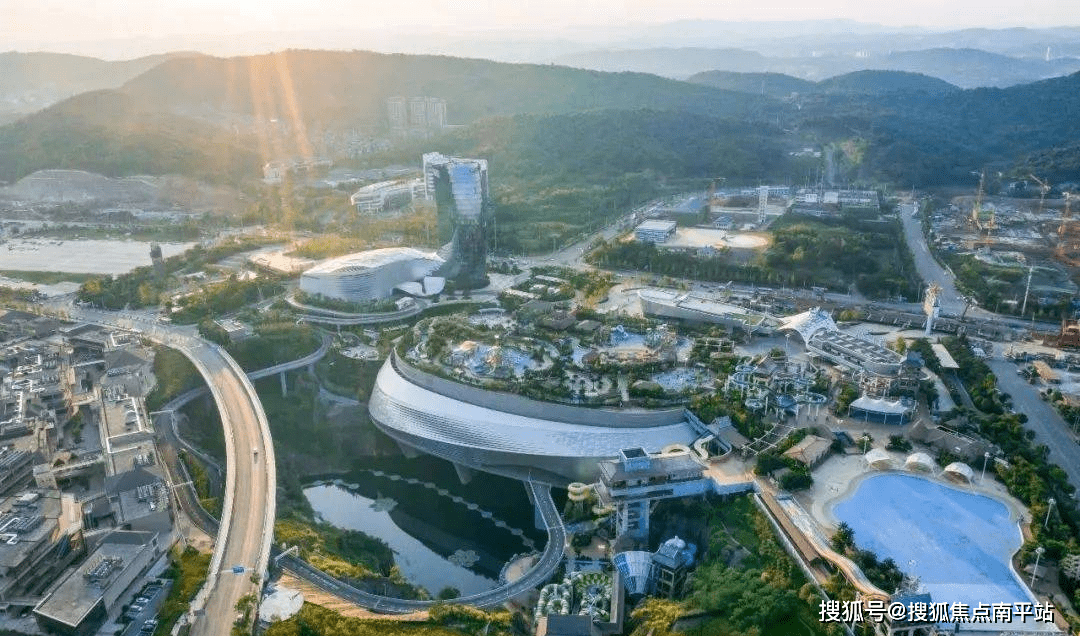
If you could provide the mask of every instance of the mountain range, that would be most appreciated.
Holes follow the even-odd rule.
[[[783,168],[782,150],[842,143],[858,149],[844,178],[922,185],[967,182],[970,172],[991,164],[1005,169],[1019,161],[1053,159],[1058,166],[1080,136],[1080,73],[1008,88],[959,89],[932,77],[896,72],[860,72],[815,83],[777,75],[704,74],[686,82],[641,73],[593,71],[549,65],[499,63],[485,60],[363,52],[287,51],[282,53],[222,59],[207,56],[170,58],[114,88],[82,93],[0,128],[0,180],[13,180],[42,168],[84,169],[109,175],[176,173],[229,182],[257,177],[262,162],[318,152],[323,139],[337,135],[387,136],[386,98],[397,95],[438,97],[446,100],[448,121],[460,127],[441,138],[416,142],[416,146],[496,157],[523,173],[551,171],[587,180],[614,178],[621,171],[650,171],[661,176],[705,178],[730,171],[751,175],[754,152],[768,153],[769,174]],[[564,125],[576,133],[559,134]]]
[[[662,76],[682,79],[710,71],[724,71],[746,73],[780,73],[814,81],[862,70],[895,70],[932,76],[963,88],[990,87],[1004,87],[1069,74],[1080,70],[1080,57],[1056,57],[1049,60],[1031,57],[1019,58],[972,48],[941,48],[875,53],[863,51],[840,53],[815,52],[806,56],[772,57],[752,50],[733,48],[662,48],[619,50],[599,50],[569,54],[555,58],[557,63],[609,72],[632,71],[653,73]]]

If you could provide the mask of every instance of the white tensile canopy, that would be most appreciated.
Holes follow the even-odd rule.
[[[905,468],[912,471],[932,473],[936,467],[936,463],[927,453],[920,452],[910,454],[905,461]]]
[[[865,454],[865,460],[870,467],[881,470],[885,470],[893,468],[893,461],[888,452],[880,448],[874,448]]]
[[[961,462],[953,462],[944,468],[944,473],[948,478],[965,483],[971,483],[974,479],[974,471],[968,464]]]

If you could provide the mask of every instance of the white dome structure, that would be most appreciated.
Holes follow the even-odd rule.
[[[950,479],[957,482],[969,484],[974,481],[974,471],[968,464],[961,462],[953,462],[944,468],[943,474]]]
[[[910,454],[905,461],[905,469],[915,472],[929,473],[933,473],[937,465],[935,461],[927,453],[920,452]]]
[[[878,470],[888,470],[894,467],[892,458],[888,452],[879,448],[874,448],[865,454],[864,458],[869,466]]]

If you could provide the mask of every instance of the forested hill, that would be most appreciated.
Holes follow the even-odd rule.
[[[259,146],[251,136],[226,133],[219,127],[195,120],[162,113],[144,112],[121,92],[103,90],[83,94],[0,128],[0,181],[14,181],[37,170],[53,168],[79,169],[111,176],[124,176],[138,174],[180,174],[214,182],[226,182],[259,176],[263,160],[255,150]]]
[[[279,53],[235,58],[206,58],[169,61],[130,81],[120,90],[147,110],[195,116],[226,115],[293,122],[301,121],[307,126],[382,125],[386,120],[386,98],[393,96],[433,96],[446,100],[448,123],[467,124],[487,116],[559,113],[608,108],[678,110],[722,117],[741,118],[753,109],[756,101],[735,93],[639,73],[606,73],[549,65],[499,63],[486,60],[419,55],[383,54],[370,52],[288,51]]]
[[[0,53],[0,95],[16,95],[35,92],[47,88],[58,94],[71,94],[93,90],[118,87],[127,81],[169,59],[180,57],[192,57],[198,55],[193,53],[162,54],[121,61],[111,61],[76,55],[44,52],[26,53],[9,51]]]
[[[901,71],[875,70],[863,70],[836,76],[815,82],[779,73],[739,73],[724,71],[709,71],[692,75],[687,81],[723,89],[777,97],[786,97],[793,93],[806,94],[882,94],[897,91],[908,91],[937,93],[958,90],[956,86],[931,76]]]
[[[899,184],[942,185],[968,182],[970,171],[989,166],[1005,171],[1028,154],[1071,144],[1080,137],[1080,72],[1069,76],[1003,89],[976,89],[943,93],[893,92],[886,97],[874,96],[823,95],[791,115],[798,125],[826,138],[859,137],[867,143],[863,172]]]
[[[357,131],[385,137],[387,96],[435,96],[446,100],[448,122],[467,125],[451,135],[452,146],[553,179],[558,175],[580,181],[651,172],[676,178],[744,175],[751,181],[772,176],[784,164],[776,158],[795,148],[842,142],[859,149],[843,178],[920,185],[968,183],[971,171],[990,166],[1004,170],[1020,161],[1074,165],[1075,140],[1080,139],[1080,74],[1004,89],[948,90],[944,82],[909,74],[866,72],[824,81],[830,91],[805,93],[795,102],[729,90],[635,73],[608,73],[542,65],[507,64],[471,59],[350,52],[291,51],[278,54],[224,59],[206,57],[169,60],[117,88],[78,95],[0,129],[0,181],[12,181],[41,168],[73,168],[114,175],[176,173],[225,182],[258,178],[262,162],[304,154],[321,135]],[[746,83],[784,85],[784,76],[752,76]],[[796,179],[808,172],[804,168],[788,175]]]

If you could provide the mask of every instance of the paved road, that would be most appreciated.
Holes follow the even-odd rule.
[[[196,635],[229,634],[236,614],[235,605],[242,596],[260,591],[257,585],[251,581],[248,574],[233,574],[229,568],[240,564],[261,574],[265,572],[273,534],[276,488],[273,450],[263,409],[249,381],[221,348],[202,341],[190,346],[181,348],[192,360],[203,374],[215,397],[225,429],[227,467],[224,509],[208,580],[210,591],[201,613],[197,614],[191,633]]]
[[[1026,414],[1029,417],[1025,427],[1035,432],[1035,442],[1046,445],[1050,450],[1050,460],[1059,466],[1067,473],[1070,482],[1080,493],[1080,448],[1069,426],[1052,406],[1038,396],[1038,389],[1017,374],[1018,365],[1002,359],[987,360],[997,378],[999,389],[1012,396],[1014,411]]]
[[[548,539],[545,549],[537,563],[523,576],[514,582],[480,593],[458,598],[455,602],[484,608],[500,606],[515,597],[547,581],[557,568],[562,559],[567,535],[551,495],[550,486],[529,481],[528,486],[535,504],[548,531]],[[384,613],[409,613],[430,607],[435,601],[406,600],[381,596],[362,591],[315,568],[300,559],[290,556],[283,556],[278,561],[282,567],[329,592],[365,608]]]
[[[965,302],[955,285],[953,276],[946,271],[931,254],[927,246],[920,219],[912,216],[915,203],[906,203],[898,206],[899,213],[903,227],[906,241],[913,255],[917,270],[922,278],[929,283],[936,282],[941,286],[942,291],[939,297],[942,313],[949,313],[959,315],[963,312]]]
[[[59,309],[71,319],[134,330],[149,338],[178,349],[190,359],[203,376],[215,399],[225,431],[227,468],[223,510],[207,583],[192,604],[193,622],[191,634],[201,636],[230,634],[236,615],[235,605],[242,596],[258,592],[262,574],[266,572],[273,535],[276,498],[276,469],[267,419],[253,387],[241,368],[219,347],[191,335],[189,330],[160,324],[140,316],[103,311],[64,307]],[[230,572],[233,565],[241,565],[260,574],[254,583],[247,572],[239,575]]]

